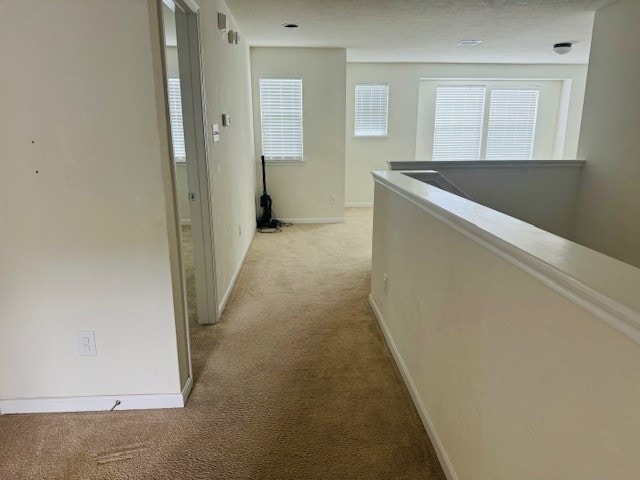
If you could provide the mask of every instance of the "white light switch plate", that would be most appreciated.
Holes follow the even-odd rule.
[[[213,124],[212,127],[212,134],[213,142],[218,142],[220,139],[220,132],[219,125],[217,124]]]
[[[94,331],[76,331],[76,340],[78,355],[85,356],[93,356],[97,355]]]

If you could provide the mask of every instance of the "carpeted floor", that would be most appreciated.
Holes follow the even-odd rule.
[[[0,417],[0,479],[380,479],[445,479],[437,459],[368,305],[371,240],[371,210],[349,208],[345,225],[291,226],[279,234],[257,234],[220,324],[206,327],[193,324],[191,333],[195,386],[186,408],[177,410],[10,416]]]

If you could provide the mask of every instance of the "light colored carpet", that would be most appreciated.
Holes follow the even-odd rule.
[[[0,417],[0,479],[445,479],[436,457],[367,302],[371,246],[371,210],[350,208],[345,225],[291,226],[279,234],[257,234],[220,324],[211,327],[193,326],[191,333],[196,386],[186,408],[177,410],[9,416]]]

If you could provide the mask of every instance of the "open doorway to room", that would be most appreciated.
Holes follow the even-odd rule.
[[[215,267],[210,198],[209,173],[203,101],[199,34],[198,5],[192,0],[162,0],[162,11],[167,87],[172,139],[176,201],[181,227],[182,263],[184,271],[186,300],[189,324],[216,324],[218,317],[215,278]]]

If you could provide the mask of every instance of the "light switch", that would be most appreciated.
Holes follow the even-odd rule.
[[[220,132],[219,125],[217,124],[213,124],[212,127],[212,136],[213,142],[218,142],[220,139]]]

